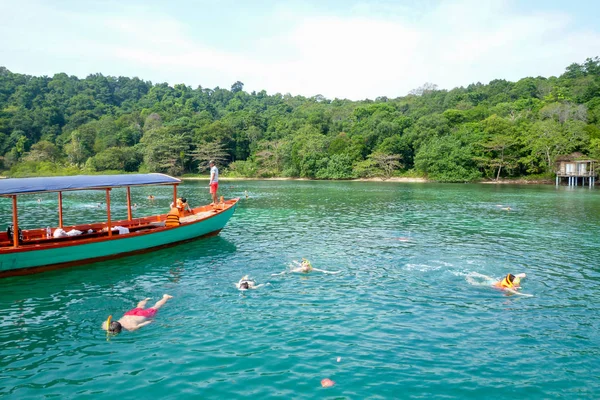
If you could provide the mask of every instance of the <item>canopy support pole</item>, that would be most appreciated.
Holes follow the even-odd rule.
[[[173,192],[173,203],[175,207],[177,204],[177,186],[175,183],[173,186],[174,191]]]
[[[15,194],[13,197],[12,195],[13,217],[13,247],[18,247],[19,243],[19,235],[18,218],[17,197]]]
[[[112,235],[111,217],[110,200],[110,188],[106,188],[106,195],[107,215],[107,220],[108,236],[111,237]]]
[[[128,185],[127,190],[127,204],[128,216],[128,220],[130,221],[132,220],[131,201],[131,197],[130,188]]]
[[[63,212],[62,201],[62,192],[58,192],[58,196],[59,220],[59,228],[63,229],[63,217],[62,210]]]

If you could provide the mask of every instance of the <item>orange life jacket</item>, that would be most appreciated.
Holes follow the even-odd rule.
[[[187,203],[185,203],[180,199],[182,198],[178,198],[176,201],[176,207],[179,211],[179,216],[181,217],[185,216],[185,212]]]
[[[180,225],[179,215],[179,211],[177,207],[173,207],[167,215],[165,223],[165,226],[169,227],[178,226]]]
[[[495,286],[501,288],[513,288],[515,287],[514,284],[508,281],[508,276],[507,276],[503,278],[503,280],[496,283]]]

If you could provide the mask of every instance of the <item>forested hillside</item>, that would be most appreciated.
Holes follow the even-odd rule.
[[[450,90],[437,90],[435,85],[427,84],[404,97],[356,101],[252,92],[246,93],[241,82],[234,83],[230,89],[193,88],[183,85],[154,84],[135,78],[92,75],[82,79],[62,73],[49,77],[35,77],[12,72],[0,66],[0,168],[4,175],[13,176],[116,172],[163,172],[174,175],[205,173],[208,159],[216,159],[227,176],[262,177],[299,177],[319,179],[345,179],[376,176],[384,178],[396,175],[421,176],[440,181],[457,181],[551,175],[556,156],[577,152],[600,159],[600,59],[596,57],[581,64],[572,63],[560,77],[523,78],[517,82],[495,80],[486,85],[479,83]]]

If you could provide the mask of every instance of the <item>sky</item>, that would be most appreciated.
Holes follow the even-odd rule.
[[[499,79],[514,81],[530,76],[558,76],[572,63],[583,63],[586,58],[600,56],[600,2],[577,0],[373,0],[310,0],[268,1],[232,0],[51,0],[0,0],[0,65],[16,73],[51,76],[62,72],[84,78],[90,74],[135,77],[155,83],[184,84],[194,88],[229,88],[237,81],[244,83],[244,90],[297,95],[356,100],[403,96],[426,83],[436,84],[441,90]]]

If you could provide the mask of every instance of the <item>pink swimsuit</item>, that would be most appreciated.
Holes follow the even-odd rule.
[[[143,308],[135,308],[123,314],[126,316],[140,316],[148,318],[150,318],[154,317],[157,312],[157,309],[153,308],[141,309]]]

